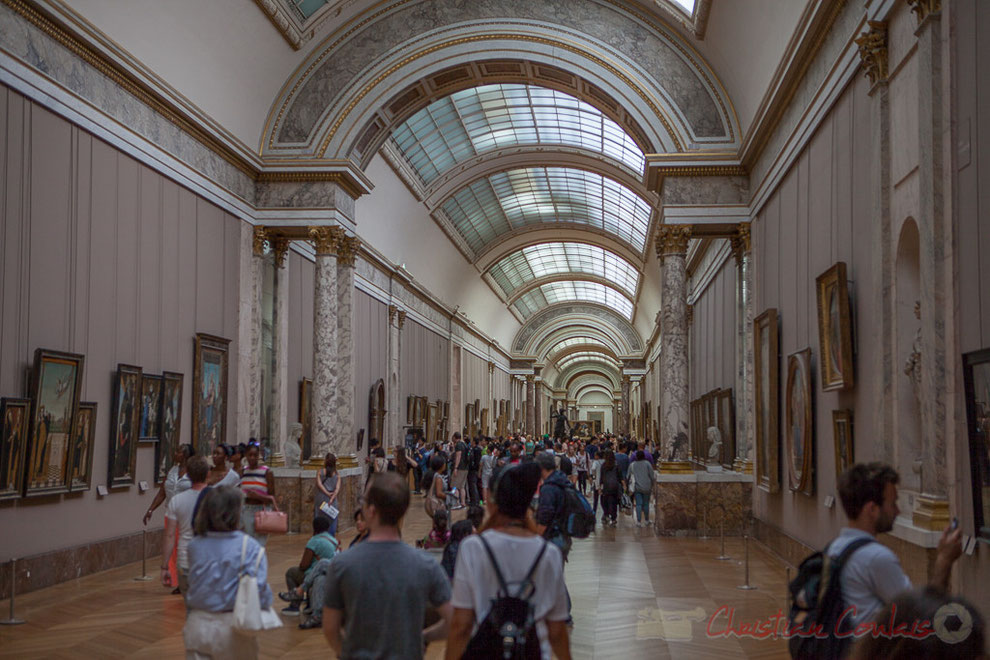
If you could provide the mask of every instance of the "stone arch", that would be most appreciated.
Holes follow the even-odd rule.
[[[545,336],[535,348],[535,354],[538,361],[544,360],[551,349],[562,341],[577,337],[588,337],[605,343],[616,356],[620,355],[622,350],[619,344],[609,335],[596,326],[572,324],[558,328]]]
[[[643,351],[643,341],[638,332],[632,324],[616,312],[606,307],[592,303],[582,302],[568,302],[552,305],[531,316],[517,333],[513,341],[512,348],[513,354],[519,356],[531,356],[543,337],[561,327],[574,324],[595,327],[609,335],[615,343],[621,347],[620,355],[639,357]]]
[[[898,239],[895,263],[894,292],[895,310],[894,316],[895,385],[894,435],[897,439],[895,453],[897,467],[904,489],[918,491],[921,487],[922,454],[920,405],[917,397],[919,393],[921,369],[920,355],[914,355],[915,349],[921,349],[921,322],[915,315],[915,305],[921,302],[920,239],[918,226],[914,219],[909,217],[903,222]],[[921,308],[919,313],[924,314],[925,310]]]
[[[374,121],[376,113],[421,79],[430,78],[440,88],[458,83],[468,65],[490,59],[492,54],[560,69],[586,80],[628,112],[655,151],[684,151],[691,143],[731,147],[739,145],[738,119],[723,86],[699,54],[672,27],[610,0],[590,0],[576,14],[569,0],[540,0],[512,5],[510,12],[500,0],[474,0],[469,3],[451,3],[440,0],[421,0],[400,3],[359,16],[320,44],[287,81],[270,111],[261,148],[262,154],[308,155],[331,160],[348,158],[361,163],[388,126]]]

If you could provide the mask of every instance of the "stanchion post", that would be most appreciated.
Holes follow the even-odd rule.
[[[9,618],[4,620],[0,620],[0,625],[19,625],[27,623],[23,620],[16,618],[15,613],[15,603],[16,581],[16,559],[11,559],[11,566],[10,598],[9,603]]]
[[[147,531],[145,528],[142,532],[142,572],[141,576],[133,578],[134,581],[149,581],[153,578],[147,575],[146,566],[147,549],[146,545]]]
[[[791,571],[790,566],[786,567],[785,598],[785,608],[788,612],[790,609],[790,595],[789,586],[791,579]]]
[[[739,586],[736,588],[743,590],[752,590],[758,588],[750,584],[749,548],[749,535],[744,535],[744,552],[745,584]]]
[[[724,514],[720,524],[720,537],[721,551],[720,555],[716,557],[716,560],[725,561],[732,558],[726,554],[725,546],[724,523]]]
[[[707,506],[702,512],[702,534],[697,538],[700,540],[708,540],[711,538],[708,536],[707,513]]]

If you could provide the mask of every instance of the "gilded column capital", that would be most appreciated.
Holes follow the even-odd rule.
[[[398,307],[394,305],[388,305],[388,318],[390,326],[395,320],[395,318],[398,312]]]
[[[280,236],[275,236],[270,239],[270,243],[274,258],[275,267],[279,269],[284,266],[289,245],[289,241],[287,238]]]
[[[888,56],[887,23],[883,21],[868,21],[869,29],[854,41],[859,46],[859,53],[863,67],[872,85],[887,81],[888,73]]]
[[[398,328],[401,330],[403,327],[406,319],[407,313],[403,310],[398,310]]]
[[[492,361],[488,361],[488,368],[489,374],[490,374],[494,373],[495,369],[495,363]]]
[[[322,227],[310,227],[309,232],[309,239],[313,244],[317,255],[337,255],[337,237],[333,231],[334,227],[320,226]]]
[[[529,374],[525,375],[526,384],[531,384],[533,383],[535,379],[535,375],[533,374]]]
[[[361,243],[358,238],[350,236],[342,236],[338,244],[338,263],[348,266],[353,266],[355,262],[355,258],[359,249]]]
[[[911,7],[912,12],[916,14],[917,22],[919,26],[930,16],[940,14],[942,8],[942,4],[941,0],[906,0]]]
[[[737,262],[741,263],[745,255],[751,251],[751,229],[749,223],[740,223],[737,230],[737,234],[730,238],[732,249]]]
[[[622,376],[622,383],[625,384],[630,384],[632,380],[630,375],[624,374]]]
[[[665,256],[686,256],[688,243],[691,235],[691,227],[688,225],[661,225],[658,229],[656,241],[656,251],[658,258],[662,261]]]
[[[263,226],[255,226],[253,230],[252,247],[253,254],[256,256],[264,256],[265,248],[268,239],[267,229]]]

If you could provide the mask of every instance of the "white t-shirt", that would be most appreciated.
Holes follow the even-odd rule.
[[[851,617],[851,623],[856,624],[869,620],[897,595],[912,588],[911,582],[902,569],[898,558],[890,549],[878,541],[861,546],[848,559],[839,578],[845,606],[856,606],[856,611]],[[837,557],[854,539],[870,537],[869,533],[845,526],[828,548],[828,556]]]
[[[456,562],[451,603],[454,608],[474,609],[476,622],[471,634],[487,615],[499,589],[498,577],[487,553],[478,536],[469,536],[461,543]],[[547,548],[533,576],[534,593],[531,599],[543,659],[551,660],[551,650],[545,621],[565,621],[568,616],[562,557],[557,547],[547,542]],[[519,583],[530,569],[545,541],[539,536],[520,537],[489,529],[482,534],[499,562],[499,567],[512,595],[516,593]]]
[[[169,503],[166,510],[166,516],[177,521],[179,535],[177,554],[177,565],[179,569],[188,570],[188,556],[187,552],[188,544],[193,536],[193,513],[197,501],[202,491],[189,489],[175,495]]]
[[[230,469],[221,480],[216,483],[214,487],[228,486],[237,487],[240,485],[241,479],[240,475],[234,470]]]

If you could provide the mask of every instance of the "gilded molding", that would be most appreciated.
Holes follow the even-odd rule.
[[[317,255],[337,255],[337,237],[332,231],[335,227],[325,227],[311,227],[309,230],[309,239],[313,244]]]
[[[489,374],[490,374],[494,373],[495,367],[495,363],[489,360],[488,364],[488,368]]]
[[[255,226],[253,230],[252,246],[253,254],[256,256],[263,256],[265,251],[265,246],[269,239],[267,233],[266,228],[262,226]]]
[[[906,0],[911,7],[911,11],[916,14],[917,22],[919,26],[930,16],[940,14],[942,7],[941,0]]]
[[[527,383],[528,384],[533,383],[535,378],[535,374],[528,374],[524,376]]]
[[[400,331],[403,327],[408,313],[404,310],[399,310],[397,314],[398,319],[397,324]]]
[[[888,69],[887,23],[882,21],[868,21],[869,29],[854,41],[859,47],[859,52],[863,67],[872,85],[887,81]]]
[[[255,174],[255,180],[260,183],[295,183],[328,182],[336,184],[353,198],[361,197],[365,191],[357,185],[354,178],[346,173],[337,171],[329,172],[296,171],[292,172],[280,171],[268,172],[262,171]]]
[[[283,268],[288,250],[290,240],[282,236],[276,236],[270,239],[270,243],[274,258],[275,267],[278,269]]]
[[[359,251],[361,243],[358,238],[351,236],[344,236],[340,238],[338,245],[338,263],[348,266],[353,266],[355,262],[355,258]]]
[[[677,177],[698,176],[705,177],[728,176],[747,176],[747,169],[742,165],[723,165],[721,166],[660,166],[652,168],[658,176]]]
[[[388,311],[388,319],[390,326],[394,321],[396,315],[398,311],[398,307],[394,305],[388,305],[387,309]]]
[[[688,225],[661,225],[658,229],[656,241],[656,251],[658,258],[662,261],[665,256],[685,256],[687,252],[687,248],[691,235],[691,227]]]
[[[739,223],[737,234],[730,238],[733,253],[737,261],[741,263],[744,256],[751,252],[751,231],[749,223]]]

